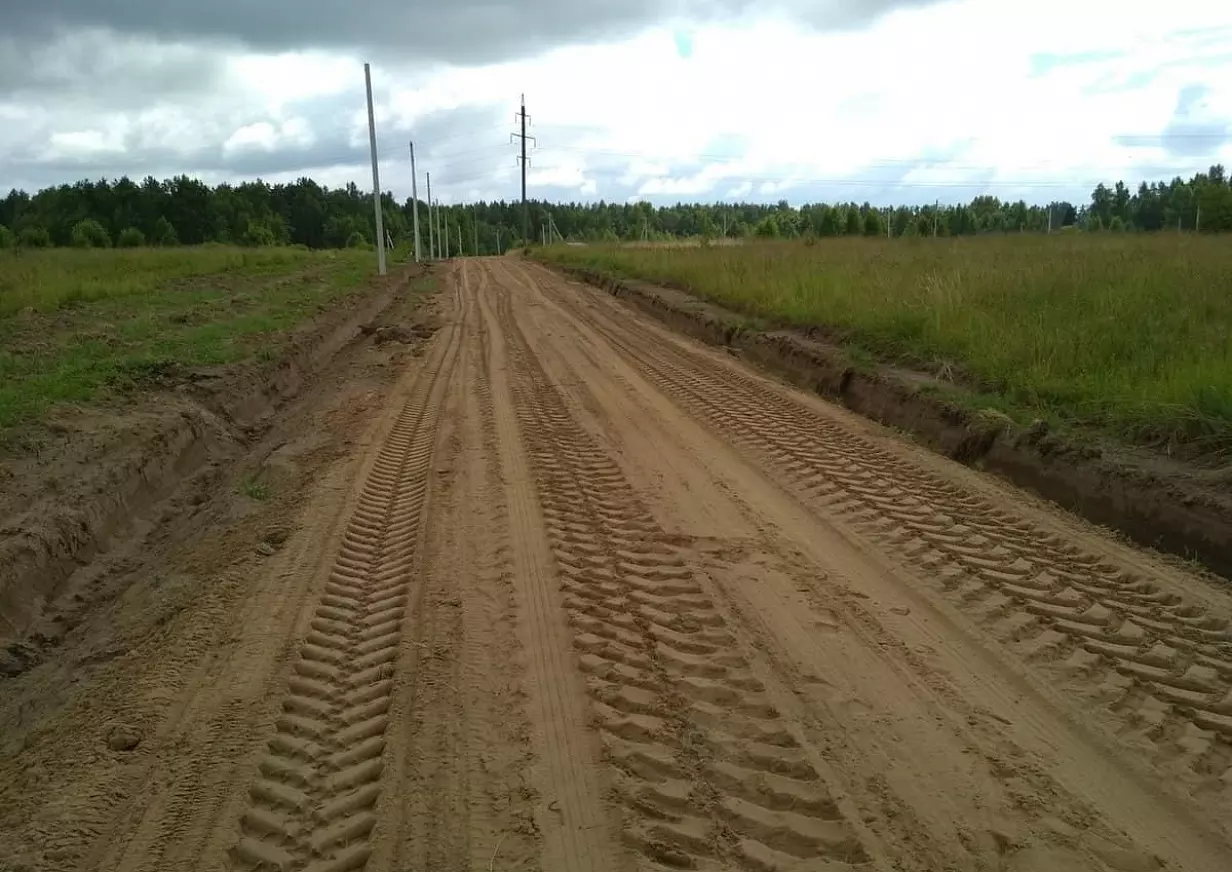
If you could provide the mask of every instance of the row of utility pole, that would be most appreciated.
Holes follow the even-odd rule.
[[[364,66],[373,186],[373,197],[376,227],[376,243],[379,275],[387,275],[386,244],[393,245],[384,232],[370,66],[366,62]],[[430,171],[426,175],[426,195],[428,234],[428,259],[450,258],[451,230],[441,204],[432,198]],[[511,140],[519,139],[521,147],[518,159],[521,169],[521,205],[522,239],[529,239],[529,220],[526,196],[526,170],[529,164],[527,153],[527,141],[534,142],[535,138],[525,133],[530,117],[526,114],[525,100],[523,95],[519,111],[514,120],[520,124],[520,132],[511,134]],[[419,204],[414,142],[409,143],[412,180],[412,217],[414,241],[414,258],[417,263],[425,259],[421,246]],[[544,240],[561,237],[549,214],[547,223],[541,229]],[[475,255],[479,255],[479,240],[477,207],[472,206],[474,227],[473,248]],[[456,254],[463,254],[462,228],[459,222],[456,228]],[[500,252],[500,228],[496,227],[497,242],[496,251]]]

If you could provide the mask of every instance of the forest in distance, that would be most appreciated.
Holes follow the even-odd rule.
[[[690,203],[659,207],[647,202],[553,203],[529,200],[531,240],[520,240],[521,206],[516,200],[442,206],[452,248],[460,238],[466,253],[493,254],[540,238],[540,226],[550,219],[557,234],[566,241],[607,242],[717,237],[952,236],[1017,232],[1232,231],[1232,182],[1221,164],[1190,178],[1128,186],[1123,182],[1095,187],[1088,203],[1053,202],[1039,206],[982,194],[967,203],[878,208],[866,203]],[[367,246],[375,240],[375,217],[370,194],[354,185],[330,189],[306,178],[284,185],[259,181],[214,186],[183,175],[167,180],[86,180],[29,193],[12,189],[0,202],[0,248],[165,246],[216,243],[249,246],[299,245],[314,249]],[[411,240],[412,199],[399,203],[387,192],[382,198],[384,228],[395,241]],[[420,200],[421,244],[428,243],[427,208]]]

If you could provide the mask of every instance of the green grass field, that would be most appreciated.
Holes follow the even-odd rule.
[[[277,355],[289,329],[341,297],[358,292],[375,269],[374,256],[366,251],[313,252],[299,249],[245,249],[206,245],[199,248],[109,250],[58,249],[35,251],[0,252],[0,432],[36,419],[55,403],[85,403],[106,393],[122,391],[170,367],[211,365]]]
[[[555,247],[542,253],[550,260],[683,288],[740,313],[780,325],[819,326],[863,355],[967,375],[981,404],[993,404],[1020,420],[1040,416],[1062,425],[1095,426],[1140,443],[1163,444],[1192,455],[1232,454],[1232,238],[1172,235],[1087,234],[903,240],[823,239],[812,245],[785,242],[702,248]]]

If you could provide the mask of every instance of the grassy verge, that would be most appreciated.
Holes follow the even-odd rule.
[[[1072,236],[1007,236],[933,240],[822,239],[815,244],[771,243],[688,249],[557,247],[542,252],[547,260],[680,287],[743,314],[778,324],[823,327],[839,341],[863,353],[954,375],[1016,418],[1042,417],[1063,425],[1093,426],[1139,443],[1165,445],[1191,456],[1232,456],[1232,245],[1223,237],[1109,234]]]
[[[0,252],[0,435],[13,426],[31,422],[56,403],[83,403],[130,387],[171,368],[223,364],[254,357],[273,358],[283,346],[287,330],[342,297],[359,291],[365,278],[376,271],[369,252],[248,249],[208,246],[190,249],[103,250],[55,250],[31,252]]]

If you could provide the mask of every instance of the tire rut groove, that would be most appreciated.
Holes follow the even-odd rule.
[[[856,529],[889,548],[898,559],[919,570],[932,587],[1032,667],[1059,674],[1079,696],[1119,717],[1122,735],[1148,747],[1195,780],[1199,789],[1228,795],[1232,777],[1232,635],[1226,620],[1212,615],[1149,580],[1081,550],[1058,535],[1035,529],[1027,522],[873,444],[834,422],[734,371],[706,365],[682,349],[640,337],[628,338],[584,315],[562,294],[553,296],[622,352],[655,386],[749,454],[768,460],[807,500],[846,519]]]
[[[611,817],[604,803],[598,769],[594,764],[598,743],[587,729],[588,712],[572,651],[572,633],[560,609],[554,562],[545,533],[541,507],[529,461],[523,447],[510,384],[512,376],[503,321],[492,305],[500,289],[495,287],[490,294],[479,293],[492,402],[492,417],[510,526],[510,562],[519,614],[519,631],[525,642],[528,700],[536,727],[533,740],[544,766],[538,789],[548,804],[538,815],[545,868],[614,872],[628,868],[611,837]]]
[[[506,755],[506,793],[486,796],[493,847],[482,844],[482,855],[473,855],[472,865],[481,869],[496,854],[508,859],[512,866],[532,872],[541,868],[542,839],[534,820],[533,810],[541,797],[527,781],[527,774],[535,762],[530,742],[531,729],[523,709],[525,670],[519,659],[525,653],[517,634],[517,605],[508,508],[500,460],[499,439],[490,377],[491,367],[486,325],[479,311],[477,296],[468,298],[474,332],[472,350],[476,375],[471,387],[484,459],[481,481],[482,499],[479,522],[493,537],[478,558],[482,592],[485,600],[482,612],[475,616],[485,624],[485,633],[474,632],[469,642],[476,649],[471,661],[491,663],[503,655],[505,659],[491,678],[505,700],[500,715],[502,749]],[[477,295],[486,292],[487,272],[479,269]],[[487,771],[498,765],[494,760],[473,761]],[[497,653],[478,653],[490,647]]]
[[[241,814],[238,839],[230,853],[232,868],[347,872],[364,868],[371,852],[370,837],[375,826],[396,661],[412,583],[439,414],[435,387],[452,365],[456,349],[452,336],[441,365],[422,376],[372,465],[292,666],[278,719],[249,791],[247,806]]]
[[[839,866],[868,864],[871,858],[799,742],[769,698],[718,607],[638,499],[620,471],[569,414],[512,317],[508,294],[497,288],[496,308],[507,342],[517,417],[532,467],[578,659],[611,772],[615,794],[626,811],[625,839],[651,868],[776,869],[809,859]]]

